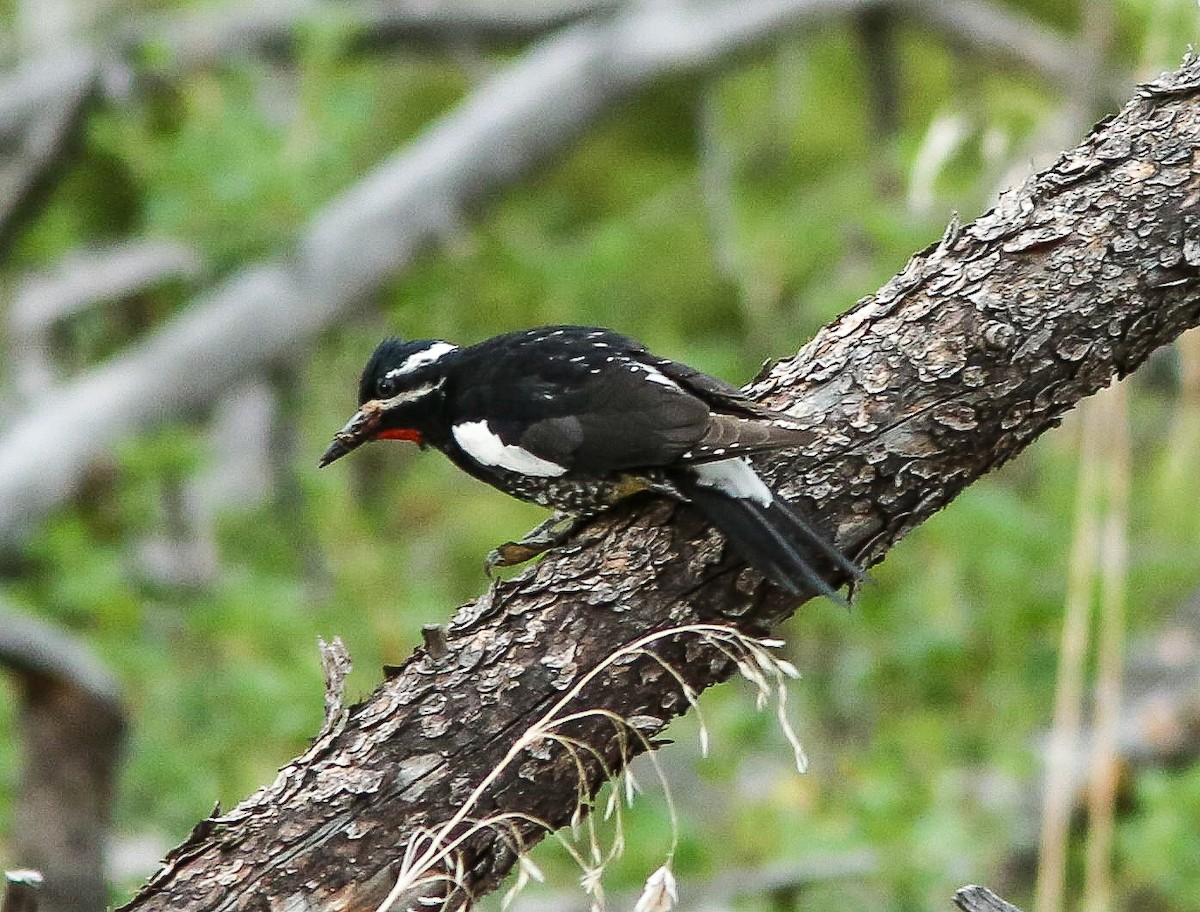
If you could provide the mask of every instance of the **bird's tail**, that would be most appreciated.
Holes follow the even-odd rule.
[[[725,536],[738,553],[772,582],[793,594],[816,591],[842,604],[846,602],[825,577],[830,573],[856,581],[866,578],[864,571],[844,555],[806,520],[792,505],[771,490],[744,459],[728,459],[722,461],[691,466],[679,472],[674,480],[681,491]]]

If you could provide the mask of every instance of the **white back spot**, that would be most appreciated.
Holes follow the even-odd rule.
[[[774,497],[773,493],[744,458],[732,458],[719,461],[694,465],[692,469],[700,485],[715,489],[733,498],[752,500],[767,508],[773,503]]]
[[[646,372],[646,379],[652,382],[660,384],[677,390],[680,389],[677,383],[670,378],[653,367],[646,366],[643,368]]]

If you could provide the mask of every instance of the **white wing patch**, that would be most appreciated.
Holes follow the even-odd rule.
[[[680,389],[677,383],[656,369],[651,367],[646,367],[646,379],[652,382],[656,383],[676,389]]]
[[[458,346],[442,341],[435,341],[428,347],[411,355],[399,366],[387,372],[387,377],[397,377],[411,373],[419,368],[435,362],[447,354],[457,350]]]
[[[568,469],[544,459],[518,446],[504,443],[488,426],[486,420],[481,420],[452,426],[452,433],[459,446],[474,459],[483,465],[499,467],[528,476],[545,477],[556,477],[564,474]]]
[[[769,507],[773,503],[774,497],[773,493],[744,458],[735,458],[694,465],[691,469],[700,485],[713,488],[731,497],[752,500],[765,507]]]
[[[634,362],[629,365],[629,370],[634,373],[640,373],[644,374],[644,379],[681,392],[681,389],[677,383],[661,372],[655,367],[637,362]],[[611,361],[613,359],[609,358],[605,360]]]

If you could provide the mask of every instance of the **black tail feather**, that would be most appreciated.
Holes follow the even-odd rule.
[[[813,546],[820,552],[834,565],[848,576],[852,582],[862,582],[868,578],[867,573],[813,527],[793,505],[776,493],[771,509],[784,512],[805,543]]]
[[[813,564],[825,564],[853,581],[865,579],[865,573],[819,533],[786,501],[776,494],[771,505],[766,506],[749,497],[735,497],[714,488],[698,484],[690,475],[681,475],[677,484],[709,521],[724,533],[729,542],[742,557],[775,584],[795,595],[815,591],[842,605],[848,604]]]

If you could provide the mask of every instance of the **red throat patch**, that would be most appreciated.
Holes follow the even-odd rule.
[[[398,440],[415,442],[419,444],[422,443],[422,436],[419,431],[409,428],[398,428],[396,429],[385,429],[376,434],[376,439]]]

